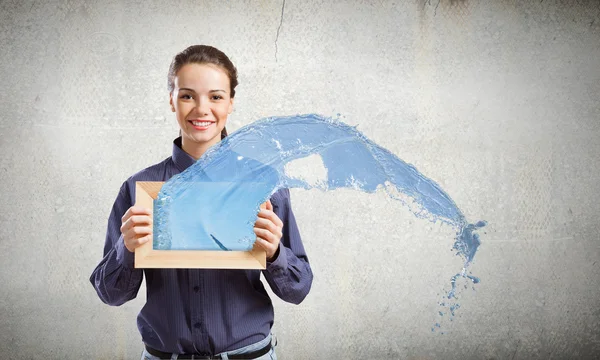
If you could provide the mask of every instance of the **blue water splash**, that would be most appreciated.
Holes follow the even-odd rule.
[[[448,293],[448,298],[456,298],[456,278],[463,277],[476,283],[480,280],[468,274],[467,269],[471,263],[480,244],[479,236],[474,231],[486,225],[484,220],[471,225],[451,198],[433,181],[424,176],[414,167],[372,141],[352,127],[338,120],[314,114],[265,118],[239,129],[211,148],[194,164],[165,183],[155,201],[154,225],[155,249],[237,250],[244,251],[251,249],[255,240],[253,228],[260,205],[280,188],[317,188],[325,191],[340,188],[351,188],[370,193],[383,188],[388,195],[406,205],[417,217],[446,223],[456,228],[457,232],[453,248],[464,261],[463,270],[452,277],[452,288]],[[303,180],[286,175],[285,167],[289,162],[314,154],[320,155],[327,172],[327,179],[310,184]],[[452,306],[451,313],[457,308]]]

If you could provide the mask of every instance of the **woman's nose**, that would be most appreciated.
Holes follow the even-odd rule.
[[[199,97],[196,103],[196,108],[199,113],[204,114],[208,114],[210,109],[208,99],[205,99],[201,97]]]

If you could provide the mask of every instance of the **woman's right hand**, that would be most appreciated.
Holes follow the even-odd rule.
[[[150,209],[138,206],[131,206],[122,217],[122,225],[120,230],[123,235],[124,244],[130,252],[134,252],[136,248],[141,246],[152,238],[152,222]]]

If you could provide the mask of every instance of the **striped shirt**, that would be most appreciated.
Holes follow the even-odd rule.
[[[122,216],[135,202],[135,181],[166,181],[192,165],[196,161],[181,149],[181,137],[174,140],[172,156],[133,175],[122,184],[109,217],[103,257],[91,275],[90,280],[101,300],[106,304],[118,306],[136,297],[144,275],[146,279],[147,299],[137,318],[137,325],[144,343],[157,350],[174,353],[194,353],[204,355],[212,355],[240,348],[264,339],[270,332],[274,319],[274,313],[272,303],[260,279],[261,270],[185,269],[134,269],[134,254],[125,247],[120,229]],[[311,287],[313,276],[291,207],[289,189],[280,189],[271,198],[273,209],[284,225],[278,253],[262,272],[273,292],[284,301],[299,304],[307,295]]]

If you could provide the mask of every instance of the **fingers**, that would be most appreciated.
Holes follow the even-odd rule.
[[[152,226],[136,226],[122,232],[124,241],[128,247],[137,245],[139,246],[138,240],[145,237],[151,237],[153,232]]]
[[[268,259],[272,259],[278,249],[282,233],[283,223],[276,214],[272,211],[273,207],[269,200],[267,201],[259,212],[257,219],[255,223],[254,231],[257,237],[255,244],[265,250]]]
[[[137,237],[149,234],[153,233],[152,232],[152,226],[136,226],[127,230],[124,234],[126,236],[133,237]]]
[[[136,248],[138,248],[152,239],[152,234],[148,234],[148,235],[135,238],[127,238],[129,239],[124,238],[124,242],[126,247],[130,252],[134,252]]]
[[[273,222],[276,226],[281,227],[283,227],[283,223],[279,217],[271,210],[265,209],[261,209],[258,214],[258,219],[262,218],[267,219]]]
[[[255,228],[261,229],[266,231],[280,239],[282,236],[282,228],[278,226],[270,220],[265,218],[261,218],[259,217],[255,223]]]
[[[145,215],[149,216],[152,215],[150,209],[141,206],[137,206],[133,205],[135,206],[130,207],[123,216],[122,219],[122,223],[126,222],[128,219],[134,215]]]
[[[151,213],[150,209],[145,208],[138,206],[134,206],[129,208],[122,218],[122,224],[120,230],[123,235],[123,240],[126,247],[130,252],[134,252],[135,248],[140,246],[152,239],[152,233],[153,231]]]
[[[122,233],[124,233],[131,229],[135,227],[146,225],[151,225],[152,223],[152,218],[148,215],[134,215],[130,217],[123,223],[120,229]]]
[[[279,246],[279,242],[277,242],[277,244],[272,243],[259,236],[257,236],[255,244],[256,245],[261,248],[265,250],[268,259],[273,257],[275,254]]]
[[[279,246],[281,235],[275,234],[268,230],[263,228],[255,227],[254,231],[257,237],[255,243],[259,247],[264,249],[266,253],[267,259],[272,259],[276,253]]]
[[[152,233],[152,229],[148,227],[141,227],[139,228],[137,227],[130,230],[129,232],[123,233],[123,240],[126,247],[130,252],[134,252],[135,249],[140,246],[151,240],[153,235]]]

